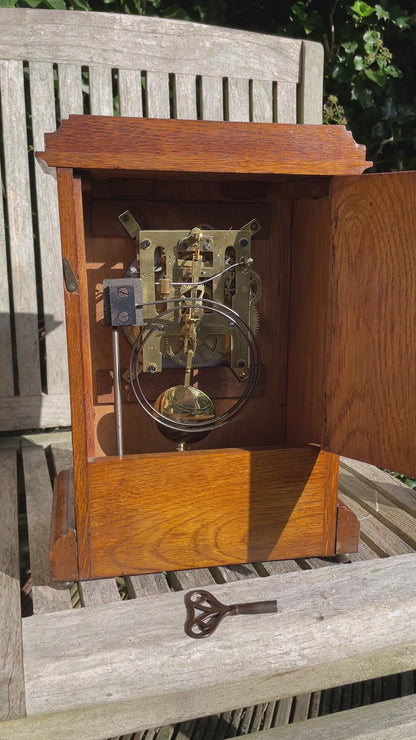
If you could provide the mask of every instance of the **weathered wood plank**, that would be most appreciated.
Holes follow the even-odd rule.
[[[35,613],[45,613],[70,608],[71,602],[68,589],[51,588],[49,565],[49,535],[52,504],[52,491],[48,468],[43,448],[36,445],[22,445],[22,452],[24,471],[31,571],[32,575],[32,586],[33,604]]]
[[[141,117],[143,114],[142,99],[142,76],[140,70],[132,70],[120,69],[118,72],[118,85],[120,112],[121,116],[134,116]]]
[[[190,119],[192,120],[197,118],[197,104],[196,81],[196,75],[175,74],[175,117],[179,119]]]
[[[8,278],[6,236],[3,203],[3,197],[0,200],[0,342],[2,349],[0,356],[0,397],[9,397],[13,396],[14,390],[12,352],[11,330],[10,317],[10,302]]]
[[[29,396],[41,393],[38,333],[38,310],[36,290],[32,220],[31,216],[32,210],[30,191],[25,100],[23,77],[23,63],[18,61],[2,61],[0,57],[0,80],[5,179],[7,186],[7,203],[10,257],[13,286],[13,296],[19,392],[21,396]]]
[[[354,499],[347,495],[345,491],[342,495],[342,499],[358,518],[360,523],[360,536],[381,557],[401,554],[414,551],[414,548],[407,544],[402,540],[384,524],[371,514]]]
[[[253,80],[252,87],[253,122],[260,122],[269,123],[273,122],[274,118],[273,89],[273,81],[257,80]]]
[[[146,96],[147,116],[150,118],[170,118],[170,113],[169,80],[169,76],[167,72],[146,71]]]
[[[263,79],[266,67],[271,71],[273,79],[281,79],[295,84],[299,81],[301,41],[287,38],[166,19],[91,12],[80,17],[72,13],[52,11],[47,14],[21,8],[17,10],[4,8],[2,12],[3,25],[0,42],[0,59],[32,59],[88,65],[94,58],[94,65],[111,68],[140,69],[166,73],[174,72],[188,74],[190,69],[197,75],[215,75],[247,79]]]
[[[93,605],[110,603],[120,601],[120,594],[115,579],[102,579],[100,580],[81,581],[79,584],[79,590],[81,598],[81,602],[83,606],[93,606]]]
[[[126,577],[126,582],[127,588],[132,598],[152,596],[162,593],[168,593],[170,589],[164,573],[156,573],[152,574],[136,575]]]
[[[90,108],[90,113],[94,115],[108,115],[112,116],[114,113],[114,109],[112,85],[112,73],[111,68],[105,68],[94,65],[89,66],[89,86]]]
[[[322,119],[323,74],[324,60],[324,55],[322,46],[313,42],[307,41],[302,41],[301,64],[301,71],[298,98],[298,117],[297,119],[299,123],[322,124]]]
[[[202,116],[203,120],[221,121],[224,117],[223,79],[221,77],[213,76],[204,76],[201,81],[201,100]]]
[[[297,112],[296,108],[297,100],[297,89],[295,85],[286,82],[278,81],[277,84],[277,122],[282,123],[296,123],[297,117]]]
[[[8,450],[0,450],[0,504],[2,531],[0,542],[0,722],[22,716],[25,712],[22,647],[19,567],[17,501],[18,496],[17,485],[16,452]]]
[[[7,431],[31,429],[44,428],[59,426],[69,426],[71,422],[69,399],[69,395],[55,396],[49,396],[46,394],[38,394],[40,395],[13,397],[15,398],[0,398],[0,431]]]
[[[141,600],[125,602],[34,617],[24,623],[25,669],[29,713],[67,712],[72,715],[72,734],[81,718],[85,722],[87,705],[89,727],[84,726],[85,738],[92,731],[111,734],[110,726],[97,723],[97,707],[104,704],[112,719],[118,716],[118,732],[125,732],[228,709],[239,703],[253,704],[277,698],[411,668],[414,662],[414,620],[416,616],[416,554],[385,559],[374,564],[360,563],[337,567],[336,578],[333,567],[242,581],[211,588],[225,602],[278,597],[279,615],[227,619],[208,641],[192,641],[184,635],[183,593],[174,593]],[[76,646],[69,656],[66,647],[68,643]],[[66,721],[64,713],[55,719]],[[193,670],[198,659],[198,671]]]
[[[62,274],[62,262],[60,246],[58,202],[56,180],[43,170],[38,161],[35,160],[36,194],[42,280],[43,288],[42,292],[44,321],[47,376],[46,380],[48,393],[54,395],[69,394],[68,367],[66,351],[65,315]],[[54,71],[51,63],[33,62],[29,63],[33,144],[35,151],[43,147],[45,133],[53,131],[56,127],[54,80]]]
[[[381,469],[358,461],[347,458],[341,458],[341,467],[340,474],[341,478],[345,469],[387,497],[394,505],[410,514],[412,516],[416,517],[416,492],[403,482]]]
[[[232,78],[228,78],[227,90],[228,98],[227,102],[228,112],[228,119],[231,121],[250,121],[250,104],[249,79],[237,79],[230,77]]]
[[[396,506],[394,506],[389,498],[346,470],[344,470],[344,474],[340,480],[340,491],[347,494],[352,498],[358,501],[360,505],[384,524],[414,550],[416,547],[416,519],[407,512]]]
[[[313,719],[283,728],[277,728],[248,735],[247,740],[309,740],[314,737],[323,740],[355,740],[409,740],[414,740],[416,733],[416,695],[394,699],[380,703],[348,710]]]
[[[59,107],[61,119],[67,118],[70,114],[83,114],[82,77],[81,64],[73,64],[63,63],[58,65],[59,95]]]

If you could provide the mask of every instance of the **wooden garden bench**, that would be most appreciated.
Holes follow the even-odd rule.
[[[322,50],[318,44],[159,19],[93,13],[0,9],[0,80],[5,213],[0,209],[0,327],[2,347],[0,362],[0,454],[0,704],[0,738],[105,738],[164,725],[158,733],[149,731],[147,737],[222,737],[227,727],[241,734],[266,730],[277,738],[306,736],[314,721],[318,736],[356,737],[362,722],[385,728],[412,726],[414,679],[415,496],[411,490],[374,468],[345,460],[340,482],[341,494],[361,520],[362,543],[350,566],[318,559],[254,564],[85,582],[57,590],[49,581],[48,548],[52,476],[71,464],[71,435],[61,429],[70,425],[56,182],[28,157],[28,149],[43,149],[43,136],[71,113],[167,117],[315,123],[321,122]],[[191,641],[184,633],[183,590],[206,585],[225,601],[278,598],[279,615],[228,619],[208,641]],[[383,704],[351,710],[349,728],[341,735],[342,716],[316,717],[336,686],[332,708],[348,707],[348,686],[360,686],[363,700],[389,699],[395,681],[394,711]],[[33,614],[21,620],[20,565],[30,564]],[[25,433],[29,430],[57,429],[46,433]]]

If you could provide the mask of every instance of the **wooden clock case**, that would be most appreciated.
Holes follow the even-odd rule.
[[[70,116],[56,133],[46,135],[45,152],[36,155],[57,171],[60,208],[62,251],[75,277],[65,287],[73,433],[74,469],[60,474],[55,485],[50,558],[54,580],[83,579],[226,564],[334,554],[354,550],[358,544],[359,525],[352,513],[337,501],[338,453],[398,470],[416,473],[413,439],[408,426],[414,425],[416,364],[407,343],[415,336],[415,262],[414,235],[416,231],[414,173],[362,176],[367,164],[364,151],[343,127]],[[255,270],[263,277],[259,339],[263,368],[256,396],[237,419],[184,452],[176,452],[131,397],[127,382],[123,390],[124,455],[117,457],[112,382],[111,329],[103,323],[102,281],[121,277],[135,255],[135,245],[121,227],[116,216],[128,208],[145,229],[189,229],[202,221],[220,229],[238,227],[255,217],[263,227],[251,244]],[[238,393],[226,367],[200,370],[200,386],[208,385],[217,407]],[[152,377],[146,386],[150,399],[161,389],[177,382],[173,368],[170,380]],[[122,367],[127,365],[130,351],[126,340],[121,346]]]

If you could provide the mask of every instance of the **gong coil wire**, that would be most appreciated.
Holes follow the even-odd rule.
[[[138,337],[132,347],[129,370],[130,374],[130,382],[137,401],[143,410],[154,420],[160,424],[175,431],[188,432],[208,432],[220,427],[233,420],[247,406],[254,394],[260,375],[260,351],[252,329],[237,312],[215,300],[204,298],[179,297],[139,304],[138,308],[145,306],[172,303],[176,304],[152,318]],[[222,415],[216,417],[210,421],[192,422],[188,423],[171,420],[156,410],[145,396],[139,378],[140,374],[139,365],[144,346],[155,331],[164,331],[160,321],[179,307],[183,307],[183,300],[187,302],[196,302],[203,307],[205,304],[214,312],[220,315],[227,320],[241,332],[249,347],[251,372],[244,391],[236,403]]]

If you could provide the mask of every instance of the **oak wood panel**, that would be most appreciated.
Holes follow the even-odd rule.
[[[416,173],[391,173],[360,178],[334,178],[331,184],[332,244],[329,280],[330,298],[325,364],[323,445],[326,449],[397,471],[416,475],[416,346],[414,339],[416,332],[416,284],[414,278],[416,270]]]
[[[366,166],[364,147],[355,144],[350,133],[342,126],[324,126],[233,122],[225,121],[184,121],[157,119],[117,118],[103,116],[69,117],[58,131],[45,136],[46,152],[38,152],[37,156],[52,166],[67,167],[82,167],[104,170],[112,169],[152,173],[180,173],[195,172],[199,173],[259,175],[286,174],[309,174],[324,175],[361,173]]]
[[[18,521],[17,509],[18,499],[16,451],[0,450],[0,504],[2,527],[0,542],[0,722],[25,715],[25,708],[22,645],[19,566]]]
[[[73,429],[74,469],[74,486],[81,494],[76,496],[76,512],[77,536],[79,548],[80,566],[86,575],[89,570],[89,535],[88,498],[80,492],[87,490],[87,459],[94,451],[92,411],[92,386],[90,349],[88,341],[89,321],[82,208],[81,183],[79,179],[73,179],[71,170],[58,170],[58,185],[60,210],[62,255],[68,258],[79,285],[78,291],[73,292],[65,291],[67,326],[67,341],[69,365],[75,369],[70,378],[71,400],[71,413]]]
[[[28,709],[31,714],[54,713],[55,729],[72,732],[83,721],[86,737],[108,736],[111,723],[118,734],[213,712],[225,711],[239,704],[265,701],[394,672],[414,668],[415,555],[411,554],[365,563],[338,566],[336,579],[332,567],[212,586],[212,590],[224,603],[278,598],[278,615],[244,617],[225,620],[213,637],[201,644],[186,637],[183,631],[183,594],[165,594],[141,600],[139,609],[136,600],[49,615],[47,620],[35,616],[24,623]],[[67,643],[76,645],[76,652],[68,657]],[[111,708],[103,719],[103,704]]]
[[[88,465],[92,574],[100,578],[115,572],[134,573],[208,566],[308,555],[333,553],[335,540],[335,510],[336,488],[331,490],[331,480],[328,470],[331,460],[314,448],[267,449],[261,450],[213,450],[147,455],[97,459]],[[182,461],[182,466],[183,474],[178,474],[178,464]],[[195,471],[188,477],[186,470]]]
[[[77,580],[78,574],[77,542],[75,524],[75,503],[73,477],[73,469],[61,471],[54,482],[52,510],[50,526],[49,551],[49,569],[52,579],[56,581]],[[64,577],[60,578],[60,569],[65,573]]]
[[[325,333],[327,324],[329,264],[329,232],[330,224],[328,199],[324,192],[320,197],[302,197],[293,201],[292,225],[293,233],[291,256],[291,296],[289,326],[287,412],[287,442],[304,441],[319,443],[321,435],[324,375],[326,371],[325,360]]]

